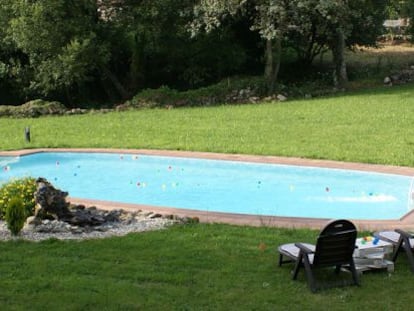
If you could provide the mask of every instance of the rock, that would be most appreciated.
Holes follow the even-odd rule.
[[[83,205],[71,205],[66,200],[68,193],[60,190],[53,187],[53,185],[43,178],[38,178],[36,182],[37,184],[37,189],[35,193],[35,198],[36,208],[35,217],[42,220],[49,219],[63,221],[72,225],[84,227],[91,226],[99,226],[107,222],[114,222],[119,221],[120,211],[116,211],[104,212],[99,210],[94,206],[87,208]]]
[[[69,206],[70,205],[66,200],[68,193],[55,188],[44,178],[38,178],[36,181],[37,188],[35,194],[34,193],[36,207],[35,210],[35,217],[42,219],[50,218],[55,219],[59,219],[67,217],[70,215]]]
[[[266,102],[269,102],[274,100],[274,97],[272,96],[266,96],[268,97],[264,97],[262,100]]]
[[[66,109],[64,105],[59,102],[54,101],[52,102],[45,101],[41,99],[36,99],[38,100],[33,100],[26,103],[16,108],[16,113],[24,117],[38,117],[44,115],[60,115],[65,113]]]
[[[385,85],[389,85],[392,84],[392,81],[390,77],[388,76],[386,77],[385,77],[383,82]]]
[[[287,99],[287,97],[281,94],[278,94],[276,97],[277,100],[280,101],[286,101]]]
[[[38,218],[34,216],[31,216],[26,219],[25,225],[31,225],[35,226],[41,224],[41,220]]]
[[[90,208],[86,208],[83,206],[76,206],[72,207],[68,214],[60,219],[72,225],[85,227],[88,226],[98,226],[108,221],[105,218],[105,211],[100,211],[94,207]],[[111,221],[115,221],[119,217],[111,217]]]
[[[384,83],[385,85],[404,84],[410,82],[414,80],[414,70],[412,66],[405,69],[401,70],[398,72],[392,74],[384,78]]]
[[[157,213],[153,214],[148,217],[151,219],[157,218],[161,218],[163,216],[161,214]]]
[[[75,115],[84,114],[88,111],[85,109],[78,108],[75,108],[65,111],[65,114],[68,115]]]
[[[84,233],[84,229],[80,228],[76,226],[73,226],[70,228],[70,232],[74,234],[80,234]]]
[[[128,105],[124,103],[125,104],[120,104],[115,107],[115,110],[119,112],[122,111],[126,111],[132,108]]]
[[[391,81],[397,81],[402,80],[399,78],[401,78],[400,74],[394,74],[390,76]]]
[[[66,223],[59,221],[55,220],[49,221],[51,220],[43,220],[40,225],[35,226],[34,230],[37,232],[57,233],[62,232],[66,232],[68,231],[68,227]]]

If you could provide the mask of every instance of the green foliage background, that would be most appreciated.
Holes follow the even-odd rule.
[[[234,75],[263,75],[265,61],[263,33],[281,28],[272,12],[287,4],[287,25],[298,25],[298,30],[284,29],[281,79],[293,69],[298,73],[308,69],[317,54],[331,48],[330,40],[334,27],[350,28],[346,43],[350,46],[357,44],[373,45],[377,36],[383,32],[381,24],[385,16],[390,13],[391,2],[374,0],[350,1],[346,10],[332,10],[332,2],[323,0],[274,1],[270,4],[263,0],[239,1],[213,1],[210,19],[219,21],[220,27],[212,30],[208,33],[201,32],[195,37],[190,36],[191,25],[197,17],[194,1],[157,0],[123,1],[115,5],[113,1],[73,0],[37,1],[15,0],[3,0],[0,9],[0,105],[19,104],[33,99],[56,100],[68,106],[99,107],[122,103],[145,89],[167,86],[171,89],[185,90],[203,87]],[[228,4],[242,6],[242,10],[222,11]],[[398,12],[410,12],[411,4],[404,2],[404,11],[400,6]],[[289,67],[292,60],[301,64],[296,67]],[[332,67],[324,67],[326,71],[332,73]],[[271,19],[261,25],[266,16]],[[352,18],[347,17],[350,9]],[[318,53],[305,53],[312,50]],[[317,13],[315,7],[321,8]]]

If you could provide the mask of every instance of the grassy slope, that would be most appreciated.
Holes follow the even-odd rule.
[[[171,110],[158,109],[129,112],[62,117],[47,117],[36,119],[0,119],[0,149],[16,149],[28,147],[93,147],[170,149],[272,155],[295,156],[338,160],[414,166],[414,85],[404,87],[382,88],[336,97],[256,105],[224,106],[205,108],[187,108]],[[24,143],[23,128],[29,125],[32,129],[33,142],[29,145]]]

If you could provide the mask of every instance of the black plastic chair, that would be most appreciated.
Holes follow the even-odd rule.
[[[411,270],[414,274],[414,238],[413,234],[411,234],[401,229],[397,229],[393,231],[385,231],[374,233],[378,238],[391,243],[394,245],[394,251],[391,260],[395,263],[397,259],[400,252],[404,250],[407,256],[410,266]]]
[[[301,267],[305,267],[305,272],[310,289],[313,293],[319,288],[314,271],[319,268],[335,267],[334,271],[338,274],[342,267],[346,267],[352,273],[352,282],[348,285],[359,285],[359,281],[353,257],[357,232],[355,225],[351,222],[347,220],[336,220],[327,224],[320,233],[315,246],[309,244],[303,243],[288,244],[282,245],[278,248],[280,255],[279,262],[279,266],[288,262],[294,262],[295,266],[293,272],[293,279],[296,280]],[[290,258],[286,261],[284,257]]]

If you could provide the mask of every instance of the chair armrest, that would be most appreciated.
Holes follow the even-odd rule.
[[[413,237],[412,234],[409,233],[403,230],[399,229],[395,229],[394,231],[398,233],[405,238],[409,239]]]
[[[299,248],[300,250],[306,254],[313,254],[314,252],[314,251],[310,249],[301,243],[295,243],[295,246]]]

